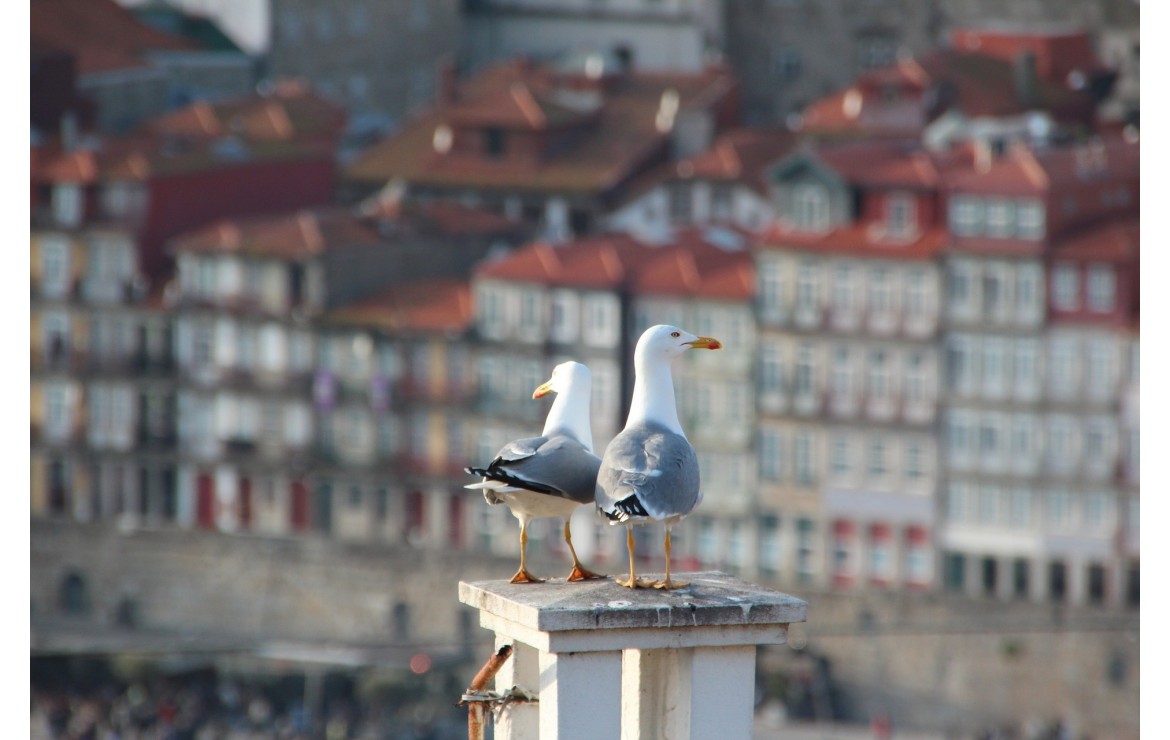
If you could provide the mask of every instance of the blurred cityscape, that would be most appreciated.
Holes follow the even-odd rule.
[[[760,738],[808,727],[827,738],[881,735],[883,722],[920,737],[1137,738],[1139,733],[1139,4],[1127,0],[31,0],[31,718],[33,738],[457,738],[467,731],[457,701],[493,643],[456,596],[457,581],[508,578],[519,554],[518,525],[505,507],[487,507],[462,468],[487,462],[507,440],[538,433],[549,403],[530,398],[558,362],[575,358],[591,368],[593,445],[599,452],[623,426],[632,387],[632,344],[646,326],[667,322],[724,342],[675,368],[681,421],[700,456],[704,502],[674,533],[674,570],[720,569],[809,600],[809,623],[793,627],[790,646],[760,649],[756,701]],[[592,569],[621,570],[626,542],[584,506],[572,518],[576,550]],[[569,557],[555,521],[530,526],[529,562],[539,575],[564,575]],[[660,531],[637,532],[641,568],[661,567]]]

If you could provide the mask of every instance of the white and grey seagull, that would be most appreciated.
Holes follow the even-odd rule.
[[[719,340],[694,335],[673,326],[657,325],[646,330],[638,340],[634,355],[635,381],[630,410],[625,427],[605,448],[597,479],[596,506],[610,524],[627,524],[627,545],[629,553],[629,578],[616,580],[619,584],[631,588],[678,588],[688,584],[670,579],[671,527],[691,512],[701,500],[699,467],[695,450],[687,439],[678,420],[671,367],[673,361],[691,349],[721,349]],[[663,581],[635,577],[633,524],[664,522],[666,571]]]
[[[578,506],[593,502],[595,485],[600,459],[592,452],[592,436],[589,417],[591,380],[588,368],[581,363],[570,361],[556,365],[549,380],[534,390],[533,399],[556,393],[541,436],[515,440],[506,444],[486,467],[466,467],[466,473],[483,477],[481,482],[464,486],[470,489],[482,489],[487,502],[494,505],[505,503],[520,522],[521,559],[519,569],[511,579],[512,583],[538,583],[544,580],[531,575],[526,566],[527,526],[532,519],[540,517],[564,518],[564,538],[573,559],[573,568],[566,580],[575,581],[604,577],[588,570],[580,563],[571,540],[569,518]]]

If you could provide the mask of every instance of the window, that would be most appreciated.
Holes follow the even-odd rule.
[[[363,36],[370,32],[371,27],[368,10],[364,4],[359,3],[351,6],[349,10],[348,21],[349,33],[354,36]]]
[[[782,444],[780,432],[774,429],[764,429],[761,433],[760,443],[759,472],[761,479],[769,481],[777,481],[781,478],[782,470]]]
[[[1044,497],[1045,505],[1046,522],[1049,527],[1061,529],[1068,527],[1072,520],[1072,495],[1066,490],[1053,490],[1047,492]]]
[[[852,272],[848,265],[840,265],[834,270],[833,291],[833,303],[835,310],[844,313],[850,313],[855,309],[852,279]]]
[[[815,463],[814,458],[813,441],[811,433],[806,431],[800,431],[796,433],[794,444],[794,460],[796,483],[806,486],[813,484],[815,480],[814,467]]]
[[[953,263],[950,268],[947,281],[948,285],[949,306],[952,314],[958,316],[969,316],[972,308],[973,290],[973,266],[968,263]]]
[[[617,308],[614,297],[609,295],[594,295],[586,298],[584,308],[585,317],[584,338],[587,342],[595,346],[613,346],[618,340],[618,323]]]
[[[1009,498],[1009,519],[1012,526],[1024,528],[1032,526],[1033,520],[1033,500],[1031,491],[1022,488],[1012,489]]]
[[[907,442],[905,450],[905,475],[908,480],[913,481],[921,480],[925,475],[925,466],[924,468],[925,456],[923,446],[919,441],[912,440]]]
[[[793,206],[793,211],[792,215],[794,228],[801,231],[824,232],[830,227],[830,207],[828,190],[823,186],[818,184],[802,184],[794,187],[792,196]]]
[[[989,265],[983,277],[982,291],[983,309],[987,317],[999,317],[1003,312],[1005,305],[1003,283],[998,266]]]
[[[759,260],[759,274],[758,278],[761,306],[765,313],[772,314],[779,312],[782,307],[781,265],[775,260],[764,257]]]
[[[1087,302],[1089,310],[1099,313],[1106,313],[1112,311],[1115,305],[1115,272],[1111,266],[1100,264],[1089,265],[1086,281]]]
[[[550,309],[550,338],[554,341],[562,343],[570,343],[576,340],[578,319],[576,296],[567,291],[556,291],[551,294]]]
[[[1042,313],[1041,280],[1042,274],[1039,265],[1028,264],[1016,266],[1016,300],[1017,318],[1022,321],[1034,321],[1040,318]]]
[[[870,440],[868,448],[868,461],[867,465],[869,475],[875,477],[881,477],[885,475],[887,471],[886,456],[886,446],[884,440],[878,436]]]
[[[1017,340],[1013,360],[1013,372],[1015,392],[1019,397],[1032,397],[1036,395],[1040,386],[1040,369],[1038,365],[1039,350],[1035,340]]]
[[[983,224],[983,205],[980,199],[970,196],[964,196],[956,195],[949,202],[948,217],[950,230],[957,236],[975,236],[982,232]]]
[[[831,447],[830,466],[833,473],[837,475],[843,475],[848,474],[850,467],[849,442],[847,437],[843,434],[836,434],[833,438]]]
[[[1088,341],[1086,364],[1086,389],[1090,394],[1100,397],[1108,395],[1114,388],[1117,383],[1112,345],[1107,339],[1096,339]]]
[[[849,349],[846,345],[836,348],[834,352],[834,360],[831,371],[832,393],[838,398],[847,398],[853,394],[852,381],[853,376]]]
[[[80,224],[83,216],[83,197],[84,191],[80,185],[71,183],[61,183],[54,187],[52,193],[52,210],[57,224],[64,226],[76,226]]]
[[[487,127],[482,131],[484,153],[488,156],[494,158],[502,157],[505,152],[506,134],[503,129],[495,127]]]
[[[1078,358],[1076,352],[1075,340],[1069,337],[1057,337],[1052,340],[1051,349],[1051,372],[1050,381],[1055,392],[1060,395],[1066,395],[1072,392],[1075,388],[1077,380],[1077,371]]]
[[[972,424],[968,414],[954,410],[947,417],[947,442],[951,461],[955,464],[961,463],[967,460],[973,450],[974,445]]]
[[[1052,283],[1052,297],[1054,307],[1060,310],[1076,310],[1079,306],[1079,278],[1077,266],[1070,264],[1058,264],[1053,268]]]
[[[911,195],[904,193],[894,193],[887,197],[885,203],[885,215],[887,228],[890,235],[894,237],[907,237],[915,233],[915,201]]]
[[[65,239],[54,236],[42,236],[40,240],[41,274],[41,281],[40,285],[42,293],[49,297],[62,297],[68,292],[70,267],[69,262],[69,243]]]
[[[700,560],[704,563],[715,563],[718,558],[719,542],[714,520],[704,518],[699,521],[697,550]]]
[[[961,337],[953,337],[947,349],[947,378],[950,390],[964,392],[969,391],[973,384],[975,377],[972,359],[973,355],[971,343],[968,339]]]
[[[1091,492],[1085,496],[1084,517],[1084,523],[1087,529],[1094,531],[1103,531],[1112,525],[1114,517],[1113,510],[1113,498],[1106,492]]]
[[[869,363],[867,395],[871,400],[882,401],[888,400],[890,396],[890,371],[887,352],[883,350],[875,350],[870,353]]]
[[[923,270],[913,269],[907,274],[906,308],[907,314],[914,317],[923,317],[927,316],[926,293],[926,275]]]
[[[984,393],[989,397],[996,398],[1002,395],[1005,389],[1007,372],[1003,340],[989,337],[984,340],[983,345],[981,375]]]
[[[815,359],[812,345],[805,343],[798,346],[794,385],[796,394],[802,396],[812,395],[815,391]]]
[[[520,308],[520,327],[530,328],[538,332],[539,328],[542,323],[540,299],[540,294],[533,290],[523,290],[521,293]]]
[[[987,202],[986,211],[986,232],[988,236],[999,238],[1008,238],[1014,235],[1014,221],[1015,215],[1012,201],[1001,199],[991,199]]]
[[[492,288],[484,287],[480,289],[478,305],[481,306],[480,323],[482,328],[492,336],[497,336],[502,332],[504,320],[503,301],[499,291]]]
[[[979,489],[978,498],[978,522],[985,525],[994,525],[998,523],[1000,518],[1000,504],[1003,492],[998,486],[989,486],[985,485]]]
[[[761,571],[771,574],[779,570],[782,556],[778,517],[771,515],[764,515],[760,517],[759,532],[759,566]]]
[[[799,51],[788,47],[780,47],[773,50],[772,55],[772,71],[774,76],[782,81],[790,81],[799,77],[802,69],[802,59]]]
[[[967,520],[970,514],[971,508],[970,498],[971,494],[970,486],[962,482],[953,482],[948,485],[947,496],[947,520],[954,522],[962,522]]]
[[[816,311],[818,299],[817,290],[817,270],[815,264],[808,262],[802,262],[797,267],[796,304],[797,310],[806,311]]]
[[[692,190],[687,182],[675,182],[668,185],[669,213],[672,223],[690,223],[692,219]]]
[[[869,309],[875,313],[886,313],[892,310],[892,304],[890,270],[884,267],[878,267],[871,270],[870,279]]]
[[[1075,448],[1074,423],[1068,416],[1054,416],[1049,420],[1047,432],[1048,450],[1048,463],[1051,468],[1057,470],[1068,470],[1075,466],[1076,461],[1073,456],[1078,452]]]
[[[1012,458],[1018,462],[1030,466],[1037,447],[1037,435],[1035,430],[1033,417],[1021,414],[1014,416],[1012,426]]]
[[[926,376],[926,365],[924,353],[918,349],[910,353],[907,362],[907,368],[904,383],[904,396],[907,401],[913,403],[919,403],[927,401]]]
[[[1043,238],[1045,230],[1045,212],[1041,203],[1031,200],[1021,200],[1016,203],[1017,234],[1021,239],[1036,240]]]
[[[721,220],[727,220],[731,218],[733,214],[733,192],[731,186],[719,184],[712,186],[711,212],[714,219]]]

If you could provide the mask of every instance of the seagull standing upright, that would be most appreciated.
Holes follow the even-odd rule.
[[[627,544],[629,555],[629,578],[616,580],[619,584],[631,588],[678,588],[688,584],[670,579],[671,527],[692,511],[701,500],[699,467],[695,450],[686,438],[678,419],[671,368],[672,362],[690,349],[721,349],[721,343],[714,338],[696,336],[674,326],[656,325],[646,330],[638,340],[634,356],[635,384],[626,427],[606,446],[597,478],[596,506],[610,524],[627,524]],[[664,580],[637,579],[635,575],[633,525],[658,521],[665,523],[666,574]]]
[[[470,489],[482,489],[488,503],[494,505],[505,503],[520,523],[521,559],[519,569],[511,579],[512,583],[538,583],[544,580],[531,575],[526,566],[527,525],[535,517],[556,517],[564,519],[563,535],[573,560],[573,568],[566,580],[576,581],[603,577],[588,570],[580,563],[571,540],[569,517],[577,507],[594,501],[594,489],[600,460],[592,451],[592,435],[589,418],[591,380],[588,368],[581,363],[570,361],[556,366],[549,380],[534,390],[533,399],[557,393],[540,436],[515,440],[505,445],[485,468],[467,467],[465,472],[484,478],[481,482],[464,486]]]

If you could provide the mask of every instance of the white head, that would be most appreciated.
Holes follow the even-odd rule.
[[[541,398],[551,393],[557,394],[545,422],[543,434],[547,436],[555,430],[568,434],[576,439],[592,452],[592,435],[589,416],[590,408],[591,378],[589,369],[583,364],[572,361],[567,361],[556,366],[549,380],[537,387],[533,392],[533,399]]]
[[[549,380],[537,387],[533,392],[532,398],[537,399],[551,393],[564,394],[572,387],[588,389],[590,382],[590,371],[586,365],[573,361],[566,361],[555,367]]]
[[[678,420],[671,369],[672,362],[690,349],[719,349],[723,346],[718,340],[708,337],[700,337],[673,326],[657,325],[646,330],[639,339],[635,351],[635,382],[627,426],[648,421],[656,422],[685,437]]]
[[[714,338],[698,336],[671,325],[656,325],[647,329],[638,340],[635,351],[635,362],[640,363],[653,359],[663,359],[670,362],[692,349],[722,349],[722,344]]]

